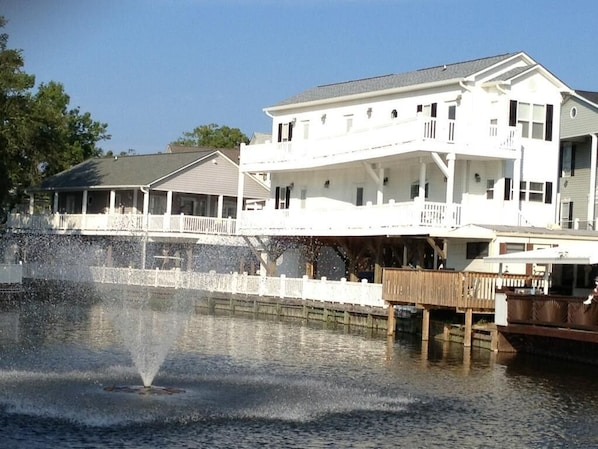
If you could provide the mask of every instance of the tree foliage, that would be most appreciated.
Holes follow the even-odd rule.
[[[20,50],[8,49],[8,35],[3,33],[0,38],[0,204],[10,208],[20,202],[26,188],[37,184],[43,179],[66,169],[88,158],[102,155],[102,150],[96,145],[99,141],[111,138],[107,133],[107,124],[94,121],[89,113],[82,113],[79,107],[69,108],[70,98],[66,93],[62,84],[52,81],[46,84],[42,83],[34,92],[35,76],[23,71],[24,61]],[[0,29],[6,25],[6,19],[0,15]]]
[[[241,143],[249,143],[249,138],[237,128],[231,128],[227,126],[220,126],[214,123],[205,125],[201,125],[195,128],[190,132],[184,132],[182,137],[173,143],[178,145],[217,148],[238,148]]]

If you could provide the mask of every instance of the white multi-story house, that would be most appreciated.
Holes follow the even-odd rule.
[[[295,249],[282,253],[286,260],[277,260],[279,270],[294,274],[332,273],[331,265],[352,278],[369,276],[379,281],[383,266],[418,265],[427,268],[490,269],[480,258],[493,252],[522,250],[537,237],[539,243],[550,244],[547,240],[563,237],[558,232],[548,236],[541,231],[557,227],[559,220],[559,134],[562,98],[572,90],[523,51],[408,72],[325,85],[309,89],[263,110],[272,118],[272,142],[241,147],[240,171],[248,173],[270,173],[271,195],[263,210],[238,210],[238,233],[279,237],[280,242],[295,241]],[[318,264],[325,253],[327,270]],[[517,248],[507,248],[511,241]]]

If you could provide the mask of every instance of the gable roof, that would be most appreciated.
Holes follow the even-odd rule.
[[[62,172],[44,180],[41,185],[27,189],[31,191],[45,191],[105,188],[118,188],[148,186],[181,169],[204,159],[218,152],[213,150],[204,151],[128,156],[108,158],[97,158],[87,160]]]
[[[501,62],[522,53],[516,52],[462,62],[427,68],[399,74],[393,74],[332,84],[318,86],[291,97],[276,104],[266,110],[277,107],[360,94],[397,88],[414,86],[443,81],[463,79],[485,70]]]

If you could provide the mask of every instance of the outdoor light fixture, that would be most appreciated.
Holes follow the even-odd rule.
[[[389,180],[388,177],[384,177],[383,181],[383,185],[387,185]]]
[[[371,118],[372,113],[372,109],[370,106],[367,110],[367,114],[368,118]]]
[[[324,187],[327,188],[329,188],[330,184],[330,181],[328,180],[327,179],[324,183]]]
[[[474,176],[475,182],[478,183],[481,181],[481,178],[479,174],[477,173],[475,173]]]
[[[289,189],[292,190],[293,190],[294,186],[294,182],[291,182],[289,186]]]
[[[322,113],[321,120],[321,121],[323,125],[326,121],[326,117],[327,117],[325,113],[323,115]]]

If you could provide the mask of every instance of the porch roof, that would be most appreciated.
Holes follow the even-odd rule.
[[[208,150],[204,151],[130,156],[89,159],[73,167],[44,180],[40,185],[27,189],[32,192],[108,188],[125,188],[147,186],[193,164],[198,163],[203,160],[218,152],[217,150]]]
[[[493,256],[484,257],[484,262],[491,263],[534,263],[542,265],[553,264],[570,264],[587,265],[598,264],[598,242],[575,245],[553,247],[533,250]]]

